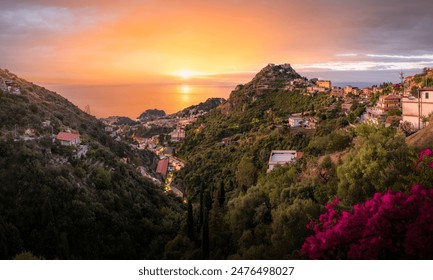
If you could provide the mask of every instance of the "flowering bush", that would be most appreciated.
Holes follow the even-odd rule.
[[[314,234],[306,239],[300,253],[312,259],[427,259],[433,259],[433,189],[428,189],[420,185],[413,185],[408,193],[396,192],[389,190],[383,194],[378,192],[370,199],[364,203],[355,205],[352,211],[340,211],[336,209],[339,202],[337,198],[333,203],[326,206],[326,212],[320,216],[318,222],[311,222],[306,226],[313,230]],[[427,160],[429,169],[433,167],[432,159],[433,153],[430,149],[421,152],[416,166]]]

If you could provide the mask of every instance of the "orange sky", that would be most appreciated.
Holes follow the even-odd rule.
[[[249,77],[268,63],[290,63],[299,71],[328,71],[350,70],[354,71],[410,69],[431,65],[433,60],[429,30],[426,26],[431,26],[432,18],[429,12],[433,6],[430,1],[414,0],[410,6],[403,0],[361,1],[306,0],[302,1],[286,0],[222,0],[218,1],[198,0],[173,1],[161,0],[96,0],[92,1],[16,0],[3,0],[0,4],[1,11],[0,18],[0,68],[6,68],[35,82],[54,83],[108,84],[113,83],[170,82],[183,79],[175,75],[184,70],[189,70],[196,78],[212,80],[236,79],[244,74]]]

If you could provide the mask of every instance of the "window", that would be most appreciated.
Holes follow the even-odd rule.
[[[429,99],[429,92],[426,92],[425,95],[425,99]]]

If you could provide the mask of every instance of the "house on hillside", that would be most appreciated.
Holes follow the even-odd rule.
[[[178,126],[177,128],[170,133],[171,141],[174,142],[178,142],[184,138],[185,138],[185,130]]]
[[[292,116],[288,118],[289,126],[294,128],[295,127],[302,127],[306,126],[306,122],[305,118],[302,117]]]
[[[381,96],[376,106],[367,108],[363,118],[368,121],[374,123],[380,123],[385,122],[387,113],[391,110],[400,110],[401,108],[401,96],[397,95],[390,94],[390,95]]]
[[[169,160],[170,159],[167,158],[159,160],[157,167],[156,172],[160,174],[165,178],[167,176],[167,172],[168,168]]]
[[[392,110],[396,109],[399,110],[401,109],[401,96],[392,94],[389,95],[381,96],[378,103],[377,103],[376,107],[385,114],[389,111]]]
[[[368,87],[366,87],[362,89],[362,94],[364,97],[368,97],[368,98],[372,96],[373,92],[372,88]]]
[[[72,133],[66,132],[61,132],[56,136],[56,140],[60,141],[60,144],[64,146],[76,146],[80,144],[81,142],[80,136],[81,135]]]
[[[21,94],[21,92],[18,84],[15,82],[11,80],[8,80],[4,82],[7,88],[7,92],[17,95]]]
[[[291,164],[296,162],[299,159],[303,157],[303,153],[302,152],[298,152],[294,150],[272,150],[270,156],[268,163],[268,166],[267,173],[271,172],[275,167],[287,164]]]
[[[78,149],[76,150],[74,156],[73,154],[73,158],[78,159],[80,159],[86,156],[88,151],[88,146],[86,145],[79,145]]]
[[[330,90],[332,88],[332,84],[330,80],[318,80],[317,82],[316,80],[316,85],[323,88]]]
[[[222,139],[222,144],[225,146],[227,146],[231,144],[231,138],[227,137]]]
[[[419,95],[418,93],[419,98],[411,95],[407,97],[403,97],[402,102],[402,112],[403,122],[410,122],[416,130],[426,127],[425,119],[424,118],[429,116],[433,111],[433,87],[428,88],[424,88],[419,90]]]

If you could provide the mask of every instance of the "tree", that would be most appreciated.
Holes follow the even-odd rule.
[[[257,171],[255,166],[251,158],[245,155],[244,155],[240,161],[237,168],[236,173],[236,178],[238,185],[242,187],[244,190],[251,186],[255,184],[256,178],[256,173]]]
[[[411,167],[408,163],[411,155],[410,151],[405,143],[405,139],[403,135],[395,132],[393,129],[369,125],[360,125],[357,129],[358,138],[357,141],[358,145],[353,149],[344,162],[337,170],[337,175],[339,180],[337,196],[341,198],[343,202],[349,205],[364,201],[369,198],[376,192],[383,192],[391,186],[399,187],[393,183],[398,181],[401,188],[405,185],[404,176],[409,174]]]
[[[192,241],[194,240],[194,226],[193,213],[193,209],[192,204],[190,200],[188,200],[187,209],[187,234],[188,238]]]
[[[221,181],[220,184],[217,194],[217,200],[219,204],[220,207],[223,207],[225,200],[225,194],[224,181]]]

